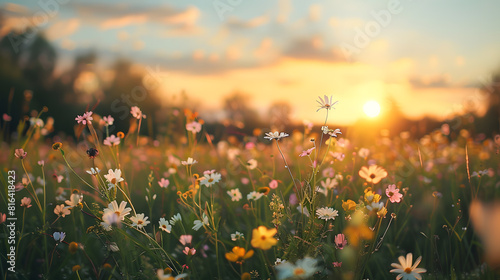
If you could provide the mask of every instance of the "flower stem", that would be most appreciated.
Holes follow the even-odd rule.
[[[276,139],[276,143],[280,154],[285,164],[285,167],[288,171],[290,175],[296,190],[297,195],[299,195],[298,187],[297,187],[295,179],[288,164],[284,155],[279,145],[278,139],[277,141]]]

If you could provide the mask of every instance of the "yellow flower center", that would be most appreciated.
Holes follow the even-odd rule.
[[[120,216],[121,212],[119,211],[115,211],[115,214],[118,216]]]
[[[376,175],[372,173],[372,175],[371,173],[369,177],[372,179],[373,179],[377,176]]]
[[[393,192],[389,192],[389,196],[393,197],[392,196],[395,194]]]
[[[261,240],[266,240],[266,236],[262,235],[261,238]]]
[[[408,274],[409,274],[413,271],[412,270],[410,267],[406,267],[408,268],[405,268],[404,272]]]
[[[144,221],[140,220],[136,223],[139,224],[143,224],[143,222]]]
[[[111,181],[112,184],[116,184],[116,178],[113,178]]]
[[[294,271],[294,275],[300,276],[298,275],[303,275],[305,274],[305,270],[303,268],[297,267],[299,268],[295,268]]]

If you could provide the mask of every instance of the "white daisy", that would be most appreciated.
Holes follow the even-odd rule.
[[[116,200],[109,203],[108,208],[105,208],[104,211],[104,215],[108,213],[115,213],[122,222],[126,216],[130,214],[131,208],[127,207],[126,209],[127,202],[123,201],[122,201],[118,207]]]
[[[209,225],[209,221],[207,216],[203,213],[202,217],[203,221],[197,220],[194,221],[194,226],[191,228],[197,231],[204,225]]]
[[[109,169],[108,174],[104,175],[108,182],[115,185],[120,182],[124,181],[124,180],[121,176],[121,170],[119,169],[115,169],[114,171],[111,169]]]
[[[132,226],[136,226],[138,229],[142,229],[143,227],[148,225],[151,222],[146,220],[148,220],[148,217],[144,217],[146,216],[143,214],[136,214],[136,216],[130,217],[130,219],[133,223]]]
[[[281,139],[289,136],[289,134],[282,132],[281,133],[276,131],[277,132],[268,132],[264,134],[267,135],[263,137],[266,139],[267,139],[271,140],[276,139],[277,141]]]
[[[208,174],[207,174],[203,177],[205,178],[201,180],[200,184],[204,185],[208,187],[209,187],[214,184],[220,181],[221,179],[221,174],[216,172]]]
[[[400,263],[392,263],[391,266],[395,268],[389,271],[392,273],[399,273],[396,278],[396,280],[401,280],[399,279],[408,280],[415,280],[415,279],[419,280],[423,279],[420,273],[425,273],[427,269],[421,268],[417,268],[417,267],[421,261],[422,257],[421,256],[416,259],[415,264],[412,265],[412,253],[408,253],[406,257],[400,256],[398,259]]]
[[[187,161],[181,161],[181,164],[184,165],[193,165],[193,164],[197,163],[197,161],[190,157],[188,157]]]
[[[232,201],[238,201],[242,199],[242,195],[239,189],[237,187],[236,189],[232,189],[228,191],[227,192],[229,196],[230,196]]]
[[[333,209],[333,208],[324,207],[316,210],[316,214],[320,220],[321,219],[322,219],[326,221],[330,219],[335,220],[335,216],[336,218],[338,215],[338,211]]]
[[[168,222],[168,221],[163,218],[160,218],[159,223],[160,229],[168,233],[172,232],[171,231],[172,227]]]
[[[257,200],[261,198],[264,194],[256,191],[254,191],[250,192],[247,196],[247,199],[250,200]]]

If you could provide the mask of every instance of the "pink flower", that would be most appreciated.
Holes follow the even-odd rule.
[[[179,239],[179,240],[182,245],[191,244],[192,240],[192,235],[181,235]]]
[[[86,125],[88,123],[90,124],[93,119],[92,116],[93,112],[89,111],[87,112],[85,112],[82,116],[76,115],[78,116],[74,119],[78,122],[76,123],[83,123],[81,124]]]
[[[333,156],[332,157],[336,159],[336,160],[343,161],[345,157],[345,154],[340,152],[331,152],[329,153]]]
[[[328,168],[325,168],[322,172],[323,177],[328,177],[333,178],[335,174],[335,170],[331,167],[326,167]]]
[[[347,245],[347,241],[344,234],[337,234],[335,237],[335,244],[338,249],[342,249]]]
[[[27,156],[27,152],[26,152],[22,149],[16,149],[15,152],[15,156],[18,158],[23,159]]]
[[[113,125],[114,121],[114,118],[110,115],[106,117],[105,115],[102,119],[104,125],[106,126]]]
[[[6,221],[6,214],[4,213],[0,213],[0,224]]]
[[[244,177],[242,178],[241,179],[241,183],[245,185],[247,185],[250,181],[248,178]]]
[[[115,136],[116,135],[112,135],[107,137],[104,139],[104,145],[108,146],[112,146],[119,145],[120,143],[120,138]]]
[[[5,113],[3,115],[3,120],[7,122],[11,121],[12,119],[12,117]]]
[[[255,148],[255,143],[251,142],[247,142],[245,145],[245,149],[250,150]]]
[[[201,131],[202,125],[199,123],[195,121],[186,124],[186,130],[191,131],[193,133],[197,133]]]
[[[309,156],[315,148],[316,147],[313,147],[304,151],[299,155],[300,157]]]
[[[342,263],[343,262],[334,262],[332,263],[334,267],[341,267]]]
[[[21,201],[21,206],[28,208],[30,208],[32,206],[31,203],[31,199],[27,197],[24,197]]]
[[[269,184],[269,188],[274,189],[276,189],[278,186],[278,181],[276,180],[272,180]]]
[[[65,217],[65,216],[70,214],[71,212],[69,208],[65,207],[65,205],[63,204],[59,205],[56,205],[55,210],[54,208],[54,213],[59,216]]]
[[[169,180],[164,178],[161,178],[159,182],[158,180],[158,184],[161,186],[159,187],[166,188],[169,186]]]
[[[53,175],[54,179],[56,179],[58,183],[61,183],[64,178],[62,175],[59,175],[55,174]]]
[[[143,114],[139,107],[135,106],[134,106],[130,108],[132,109],[131,110],[130,112],[134,118],[138,119],[145,118],[146,118],[146,115]]]
[[[391,184],[393,185],[389,185],[386,190],[386,194],[391,202],[392,203],[398,203],[400,202],[402,197],[403,197],[403,194],[399,193],[399,189],[395,186],[397,185]]]
[[[183,253],[189,256],[191,256],[195,254],[196,253],[196,249],[187,247],[185,247],[183,251]]]

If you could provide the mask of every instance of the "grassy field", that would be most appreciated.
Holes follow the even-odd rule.
[[[499,174],[498,145],[493,139],[477,140],[465,130],[455,131],[448,126],[415,140],[407,132],[392,138],[382,136],[362,147],[333,127],[305,125],[302,131],[259,131],[241,138],[230,136],[214,144],[199,116],[187,110],[176,117],[185,131],[171,131],[154,139],[138,135],[137,131],[144,125],[142,112],[134,106],[130,116],[137,128],[126,134],[121,132],[111,135],[108,128],[113,125],[113,119],[88,112],[75,118],[81,133],[77,143],[72,138],[44,137],[46,123],[33,119],[20,125],[18,136],[10,145],[3,143],[0,161],[2,189],[0,206],[1,272],[5,279],[311,279],[394,279],[400,275],[407,279],[499,279],[483,258],[485,249],[469,218],[469,205],[475,200],[488,202],[499,196],[498,178]],[[311,113],[324,114],[326,124],[334,102],[325,97],[318,112],[311,108]],[[12,245],[15,258],[15,273],[9,261]],[[14,231],[8,224],[16,217]]]

